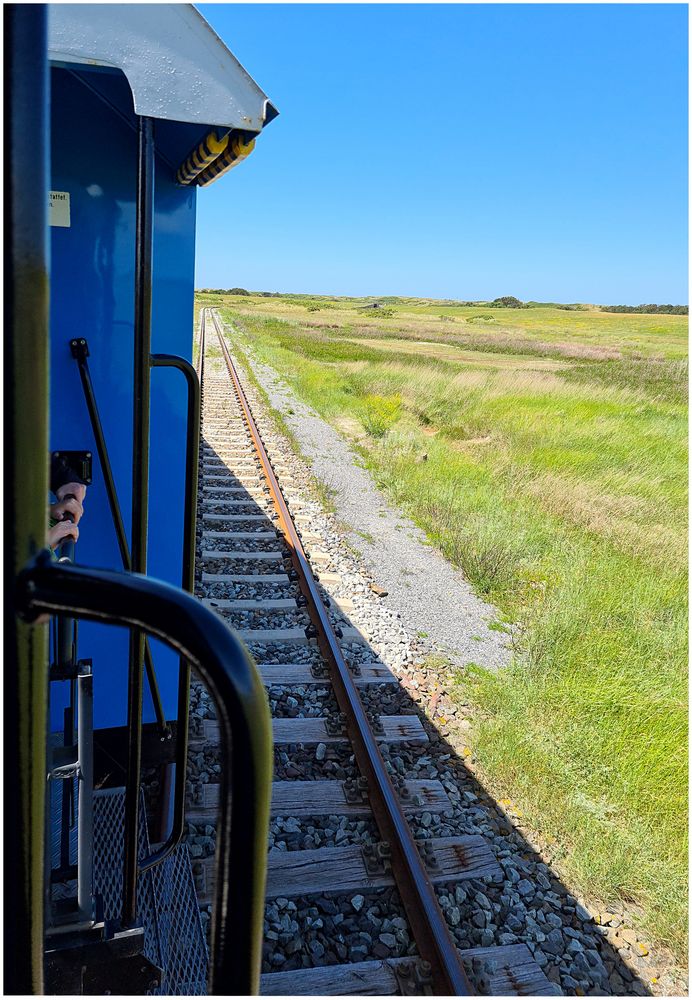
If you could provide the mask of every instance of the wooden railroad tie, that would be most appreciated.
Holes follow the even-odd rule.
[[[347,742],[348,737],[344,729],[329,726],[329,720],[324,718],[276,718],[272,720],[274,744],[310,744]],[[375,735],[379,742],[402,742],[423,743],[428,742],[428,737],[417,715],[408,716],[380,716],[378,730]],[[190,748],[206,747],[219,744],[219,728],[216,720],[204,720],[201,735],[190,734]]]
[[[361,892],[394,885],[395,881],[390,867],[385,862],[379,872],[371,865],[366,851],[358,846],[336,846],[309,850],[285,851],[273,849],[268,852],[268,864],[266,898],[292,897],[330,892]],[[458,837],[436,838],[418,843],[425,848],[425,859],[431,881],[436,884],[497,876],[503,873],[487,840],[478,834]],[[202,904],[211,902],[215,868],[215,857],[192,861],[198,896]]]
[[[330,780],[313,780],[307,781],[291,780],[287,781],[274,781],[272,788],[271,812],[273,816],[307,817],[331,815],[364,816],[371,812],[366,790],[356,795],[353,788],[340,781]],[[438,780],[407,780],[400,791],[402,808],[408,813],[422,812],[441,813],[452,809],[452,805],[443,786]],[[202,801],[198,804],[193,803],[188,809],[187,821],[197,825],[216,821],[219,805],[219,783],[202,784]]]

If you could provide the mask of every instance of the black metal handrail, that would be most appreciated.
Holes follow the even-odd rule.
[[[70,342],[70,349],[73,357],[77,361],[83,392],[98,456],[111,515],[115,531],[123,569],[128,570],[132,568],[130,551],[111,464],[88,362],[89,352],[88,343],[85,338],[72,338]],[[170,729],[167,725],[150,647],[145,641],[144,663],[157,723],[160,730],[162,739],[169,739],[171,735]]]
[[[175,355],[155,354],[150,356],[151,367],[171,367],[181,372],[187,382],[187,409],[183,541],[181,586],[189,592],[194,591],[194,577],[197,492],[201,403],[199,378],[193,366],[185,359]],[[131,570],[131,561],[127,538],[88,363],[89,350],[86,338],[75,338],[70,341],[71,353],[77,362],[88,412],[103,474],[110,508],[124,569]],[[163,861],[173,851],[183,835],[184,828],[186,767],[188,740],[190,671],[188,663],[181,660],[178,683],[176,769],[173,818],[171,831],[165,843],[148,858],[139,862],[139,872],[144,871]],[[171,735],[166,721],[148,642],[145,641],[145,663],[158,724],[166,734]]]
[[[151,356],[152,367],[173,367],[184,375],[187,385],[187,417],[182,572],[181,586],[191,594],[194,589],[196,537],[196,519],[201,406],[200,383],[195,369],[187,360],[174,355],[156,354]],[[179,671],[176,760],[173,818],[170,833],[165,843],[139,864],[139,872],[150,869],[170,855],[184,834],[189,712],[190,664],[181,656]]]
[[[215,905],[213,909],[209,992],[218,995],[258,995],[259,989],[272,767],[272,743],[270,714],[261,677],[243,645],[219,617],[186,592],[165,583],[136,574],[56,564],[45,550],[18,575],[15,594],[16,612],[26,621],[33,621],[43,613],[72,613],[75,617],[126,626],[148,632],[177,650],[199,673],[215,702],[221,737],[222,760]]]
[[[131,557],[133,570],[145,575],[147,567],[149,463],[150,435],[150,376],[154,190],[155,161],[154,124],[151,118],[140,116],[138,120],[138,155],[136,191],[135,246],[133,405],[131,520]],[[132,845],[136,843],[139,825],[139,792],[141,769],[144,636],[137,628],[130,630],[127,708],[128,757],[125,796],[125,853],[123,879],[123,921],[126,927],[135,920],[138,856],[131,852]]]
[[[55,646],[54,650],[55,664],[59,671],[71,670],[75,667],[77,654],[76,647],[76,628],[74,620],[68,616],[57,616],[55,632]],[[59,562],[73,563],[75,559],[75,539],[68,536],[57,546],[56,555]],[[74,523],[74,517],[70,511],[66,511],[63,516],[63,521]],[[66,494],[62,499],[76,499],[73,494]]]

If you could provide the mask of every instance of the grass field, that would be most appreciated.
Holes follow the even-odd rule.
[[[641,905],[646,932],[685,961],[687,913],[686,514],[687,413],[686,316],[605,314],[592,309],[570,311],[549,307],[516,310],[456,306],[422,300],[384,300],[380,310],[364,309],[364,300],[204,296],[202,302],[219,305],[257,357],[273,365],[316,410],[353,439],[380,484],[513,627],[514,664],[497,675],[473,666],[459,677],[460,696],[479,707],[473,747],[495,795],[511,795],[535,830],[559,846],[558,863],[575,888],[608,905],[620,899]]]

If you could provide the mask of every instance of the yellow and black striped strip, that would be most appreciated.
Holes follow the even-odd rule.
[[[232,138],[229,147],[201,172],[197,175],[196,182],[199,186],[205,186],[211,183],[247,157],[253,151],[255,144],[254,138],[246,142],[241,135],[237,135]]]
[[[230,133],[228,133],[220,139],[215,132],[210,132],[205,138],[189,155],[179,169],[176,175],[177,182],[184,185],[190,184],[201,173],[212,164],[226,149],[228,145]]]

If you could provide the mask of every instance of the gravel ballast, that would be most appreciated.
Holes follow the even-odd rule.
[[[479,663],[488,667],[497,667],[509,662],[509,651],[502,633],[489,629],[487,624],[497,619],[497,610],[477,597],[462,575],[428,544],[424,534],[411,520],[389,505],[355,452],[339,433],[296,396],[275,371],[249,356],[248,360],[259,383],[294,435],[304,456],[310,461],[313,474],[332,490],[336,516],[348,529],[348,542],[360,555],[378,585],[387,591],[387,605],[405,616],[410,626],[425,633],[459,663]]]

